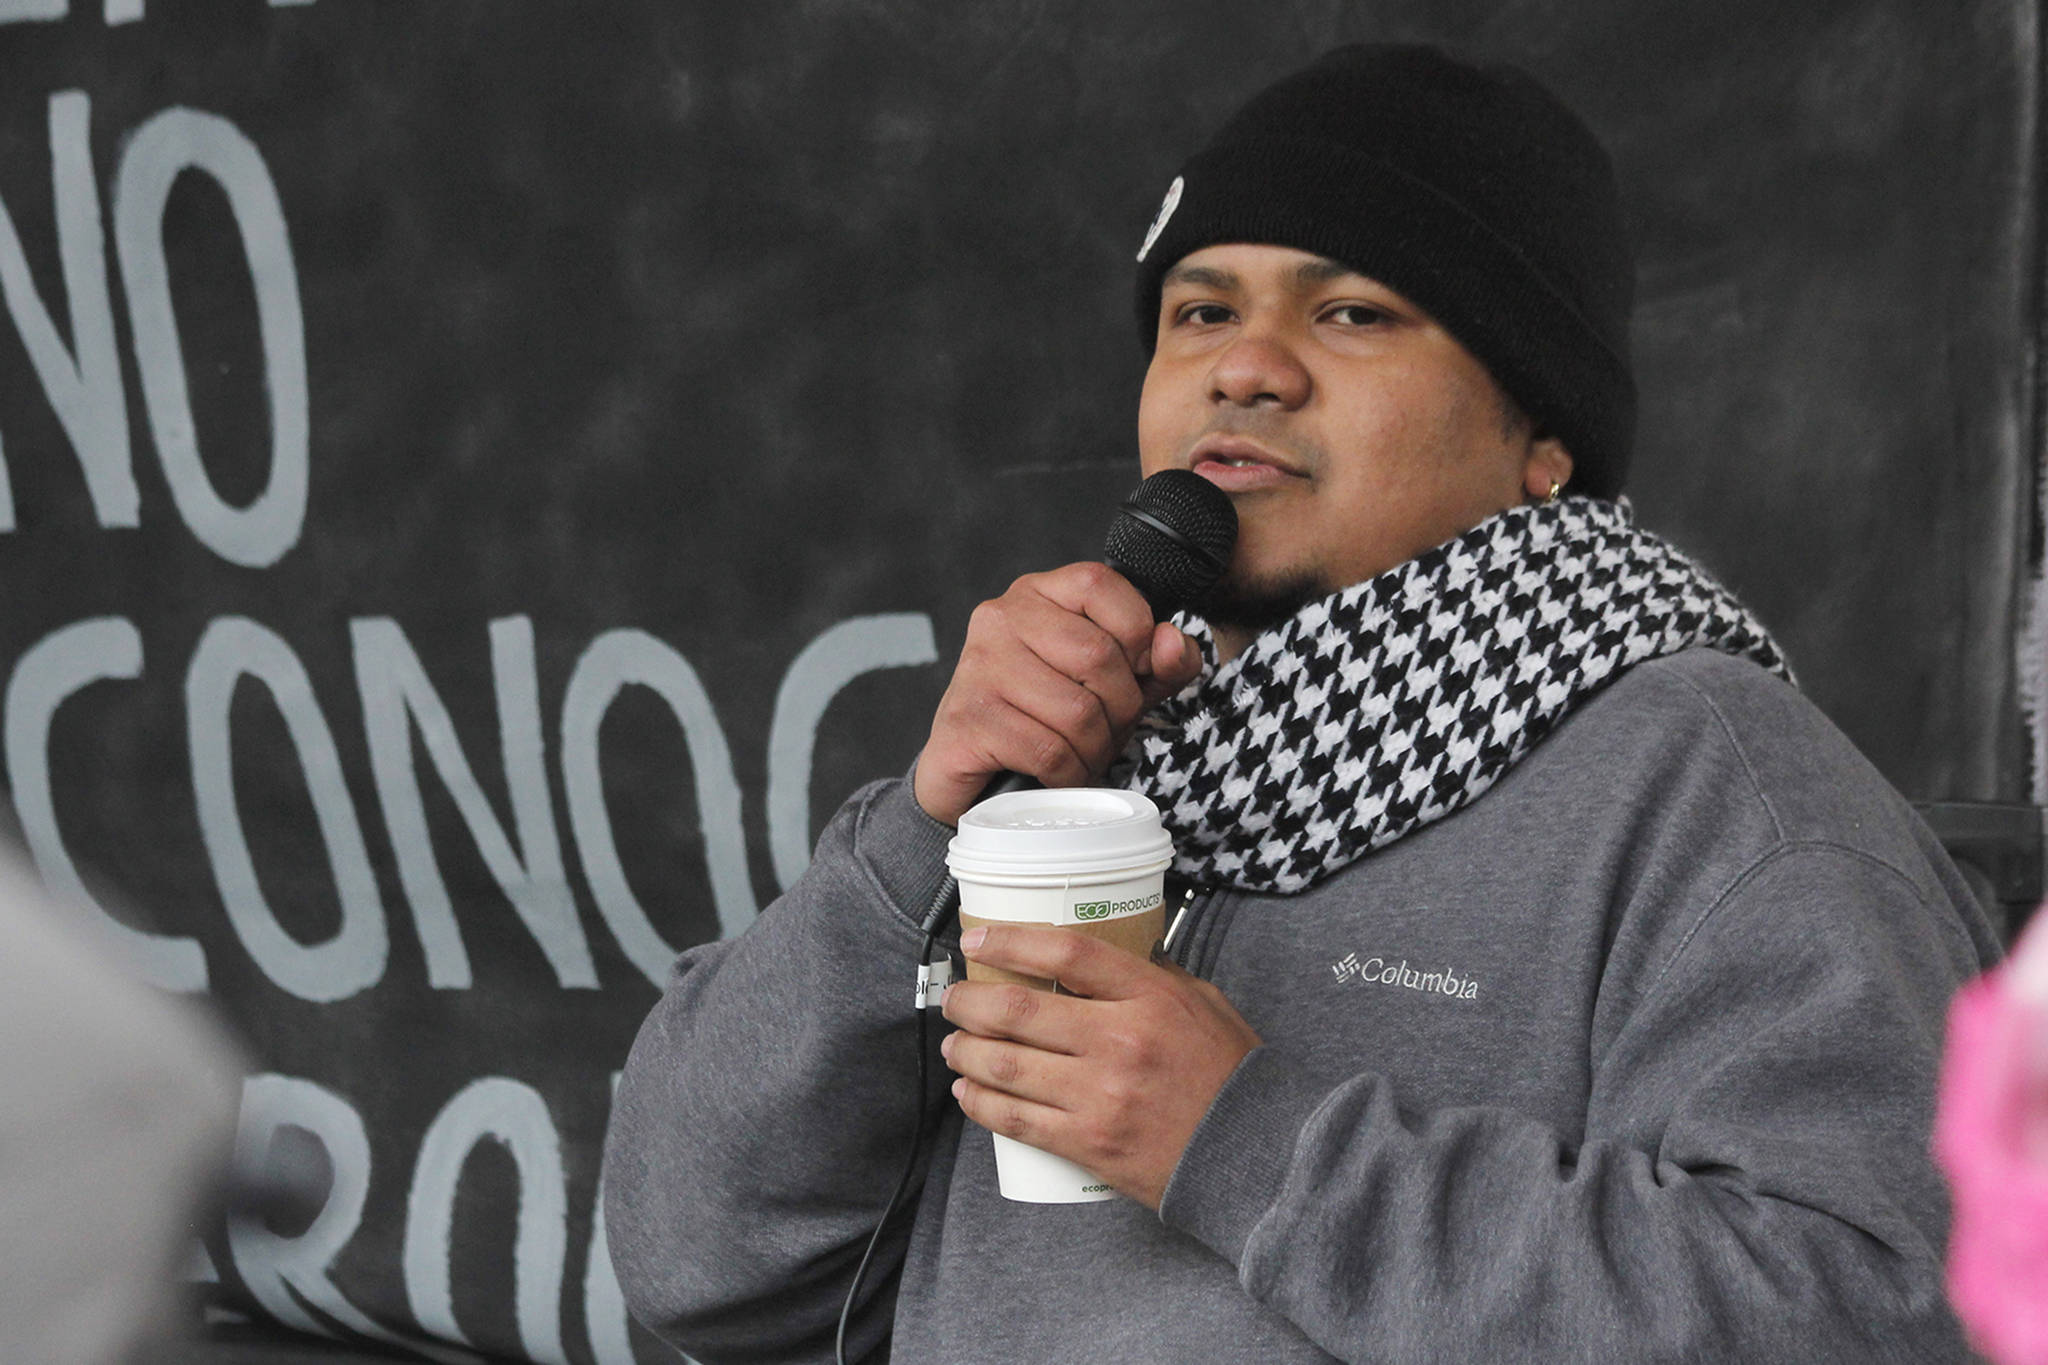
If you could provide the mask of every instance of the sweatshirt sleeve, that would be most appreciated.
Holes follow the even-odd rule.
[[[706,1362],[830,1361],[842,1297],[909,1150],[915,1107],[917,1024],[912,1002],[920,918],[943,876],[947,828],[929,819],[900,780],[864,789],[828,826],[807,873],[740,936],[682,953],[658,1004],[643,1024],[621,1078],[607,1141],[604,1180],[608,1244],[629,1309],[643,1325]],[[849,1332],[849,1358],[866,1357],[887,1341],[908,1219],[899,1215],[899,1236],[879,1250]],[[934,1028],[927,1103],[943,1102],[949,1076],[937,1056]]]
[[[1175,1170],[1160,1216],[1236,1264],[1243,1287],[1340,1359],[1939,1362],[1969,1359],[1943,1298],[1941,1260],[1947,1206],[1927,1149],[1944,1008],[1951,993],[1980,964],[1952,906],[1929,906],[1905,875],[1859,851],[1815,843],[1780,847],[1754,864],[1649,980],[1602,983],[1626,1015],[1596,1054],[1584,1136],[1563,1134],[1513,1110],[1479,1107],[1413,1112],[1380,1074],[1329,1076],[1271,1047],[1250,1053],[1218,1097]]]

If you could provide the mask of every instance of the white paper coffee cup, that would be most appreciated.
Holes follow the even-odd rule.
[[[1010,792],[983,801],[963,814],[948,850],[948,865],[960,886],[962,931],[982,922],[1035,923],[1065,926],[1141,955],[1149,954],[1164,929],[1163,880],[1174,851],[1153,802],[1134,792],[1096,787]],[[993,1135],[1000,1192],[1011,1200],[1044,1203],[1085,1202],[1112,1198],[1114,1190],[1080,1166],[1001,1135]],[[1010,981],[1050,990],[1056,984],[968,962],[968,979]]]

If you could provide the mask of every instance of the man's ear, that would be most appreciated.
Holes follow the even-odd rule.
[[[1530,499],[1542,502],[1555,490],[1561,490],[1569,483],[1574,466],[1573,457],[1562,441],[1539,427],[1532,434],[1524,469],[1524,490]]]

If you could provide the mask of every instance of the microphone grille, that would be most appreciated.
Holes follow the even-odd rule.
[[[1145,480],[1120,508],[1110,528],[1105,545],[1105,559],[1136,586],[1160,618],[1197,602],[1228,566],[1238,531],[1236,511],[1225,493],[1190,470],[1164,470]]]

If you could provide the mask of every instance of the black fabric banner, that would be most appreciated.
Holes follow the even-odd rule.
[[[2031,474],[2033,7],[1849,4],[1260,5],[539,3],[535,0],[0,0],[0,544],[5,777],[28,852],[154,983],[211,997],[251,1050],[243,1141],[311,1174],[306,1218],[209,1231],[194,1271],[239,1311],[342,1336],[603,1365],[668,1358],[624,1319],[595,1217],[611,1079],[676,950],[743,927],[799,871],[822,820],[859,782],[904,770],[925,732],[971,605],[1022,572],[1096,554],[1111,504],[1135,482],[1131,257],[1176,163],[1240,97],[1339,40],[1416,36],[1526,65],[1582,110],[1615,151],[1640,248],[1638,512],[1756,607],[1815,696],[1909,795],[2020,799],[2026,766],[2012,667]]]

